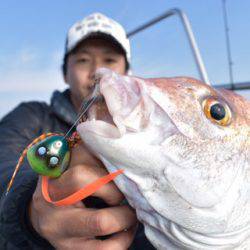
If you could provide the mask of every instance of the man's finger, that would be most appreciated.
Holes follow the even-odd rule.
[[[91,237],[108,235],[128,229],[134,226],[137,222],[135,213],[129,206],[123,205],[125,206],[120,206],[96,210],[92,209],[80,209],[76,210],[77,208],[71,211],[64,211],[64,220],[60,222],[60,227],[64,229],[63,235],[66,237]]]
[[[104,240],[88,239],[78,238],[74,238],[68,239],[62,243],[61,249],[67,250],[68,249],[79,249],[83,250],[96,249],[111,250],[109,249],[122,250],[127,250],[130,246],[131,245],[134,238],[136,228],[132,228],[132,229],[118,233],[108,239]]]
[[[136,231],[137,227],[135,225],[134,227],[125,231],[123,231],[114,235],[108,239],[102,242],[104,246],[105,249],[116,249],[127,250],[131,245],[133,241]]]
[[[69,195],[77,191],[87,185],[108,174],[106,170],[100,167],[95,166],[83,165],[79,165],[65,171],[61,177],[50,181],[49,186],[49,190],[52,200],[58,200],[64,198]],[[118,205],[124,198],[123,194],[119,190],[113,182],[109,182],[109,183],[105,185],[95,192],[93,195],[102,199],[109,205]]]

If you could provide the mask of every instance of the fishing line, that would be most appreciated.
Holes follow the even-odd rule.
[[[78,122],[91,106],[95,101],[98,97],[100,92],[99,89],[100,91],[99,83],[96,83],[94,87],[93,94],[92,92],[91,97],[86,100],[84,100],[80,110],[81,110],[81,111],[77,119],[74,123],[70,128],[66,134],[65,134],[64,138],[68,137],[67,136],[75,126]]]

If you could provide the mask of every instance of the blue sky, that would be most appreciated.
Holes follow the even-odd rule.
[[[103,1],[91,0],[82,1],[78,0],[70,1],[64,0],[44,1],[27,1],[10,0],[0,2],[0,31],[1,35],[0,44],[0,117],[22,101],[35,100],[43,100],[48,101],[54,89],[62,89],[66,87],[61,76],[60,67],[63,54],[66,33],[73,23],[94,12],[100,12],[118,21],[129,31],[141,24],[161,14],[165,11],[176,7],[181,9],[188,15],[210,79],[213,84],[228,83],[229,79],[221,0],[156,0],[152,1],[118,0]],[[132,54],[132,68],[135,75],[150,77],[186,75],[199,78],[197,70],[183,29],[177,17],[172,17],[149,29],[131,38]],[[250,81],[250,34],[249,30],[250,18],[250,1],[242,0],[227,0],[227,7],[230,30],[231,45],[233,61],[234,78],[236,82]],[[250,91],[242,93],[250,99]]]

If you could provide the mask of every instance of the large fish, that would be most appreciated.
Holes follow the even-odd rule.
[[[89,111],[88,120],[78,125],[77,129],[84,142],[105,165],[110,172],[119,169],[124,169],[124,174],[118,177],[115,182],[126,197],[131,206],[135,208],[139,220],[144,224],[146,236],[157,249],[209,249],[213,250],[222,249],[250,249],[250,103],[242,97],[230,91],[218,91],[196,79],[183,77],[171,78],[145,79],[118,75],[108,70],[102,69],[97,72],[100,84],[100,92],[106,102],[94,104]]]

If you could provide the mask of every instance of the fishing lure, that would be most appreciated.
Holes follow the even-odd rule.
[[[94,90],[90,98],[83,102],[80,114],[75,122],[66,134],[52,133],[43,134],[31,142],[23,151],[19,159],[11,179],[8,185],[6,195],[7,195],[12,185],[16,175],[26,155],[31,168],[37,173],[42,176],[42,193],[45,200],[57,206],[73,204],[89,196],[123,172],[123,170],[119,170],[102,177],[91,183],[69,196],[59,201],[52,201],[49,195],[48,186],[49,178],[55,178],[60,177],[67,168],[70,161],[71,151],[81,140],[80,136],[75,132],[70,136],[68,136],[74,127],[82,118],[86,112],[99,96],[99,84],[96,82]]]

